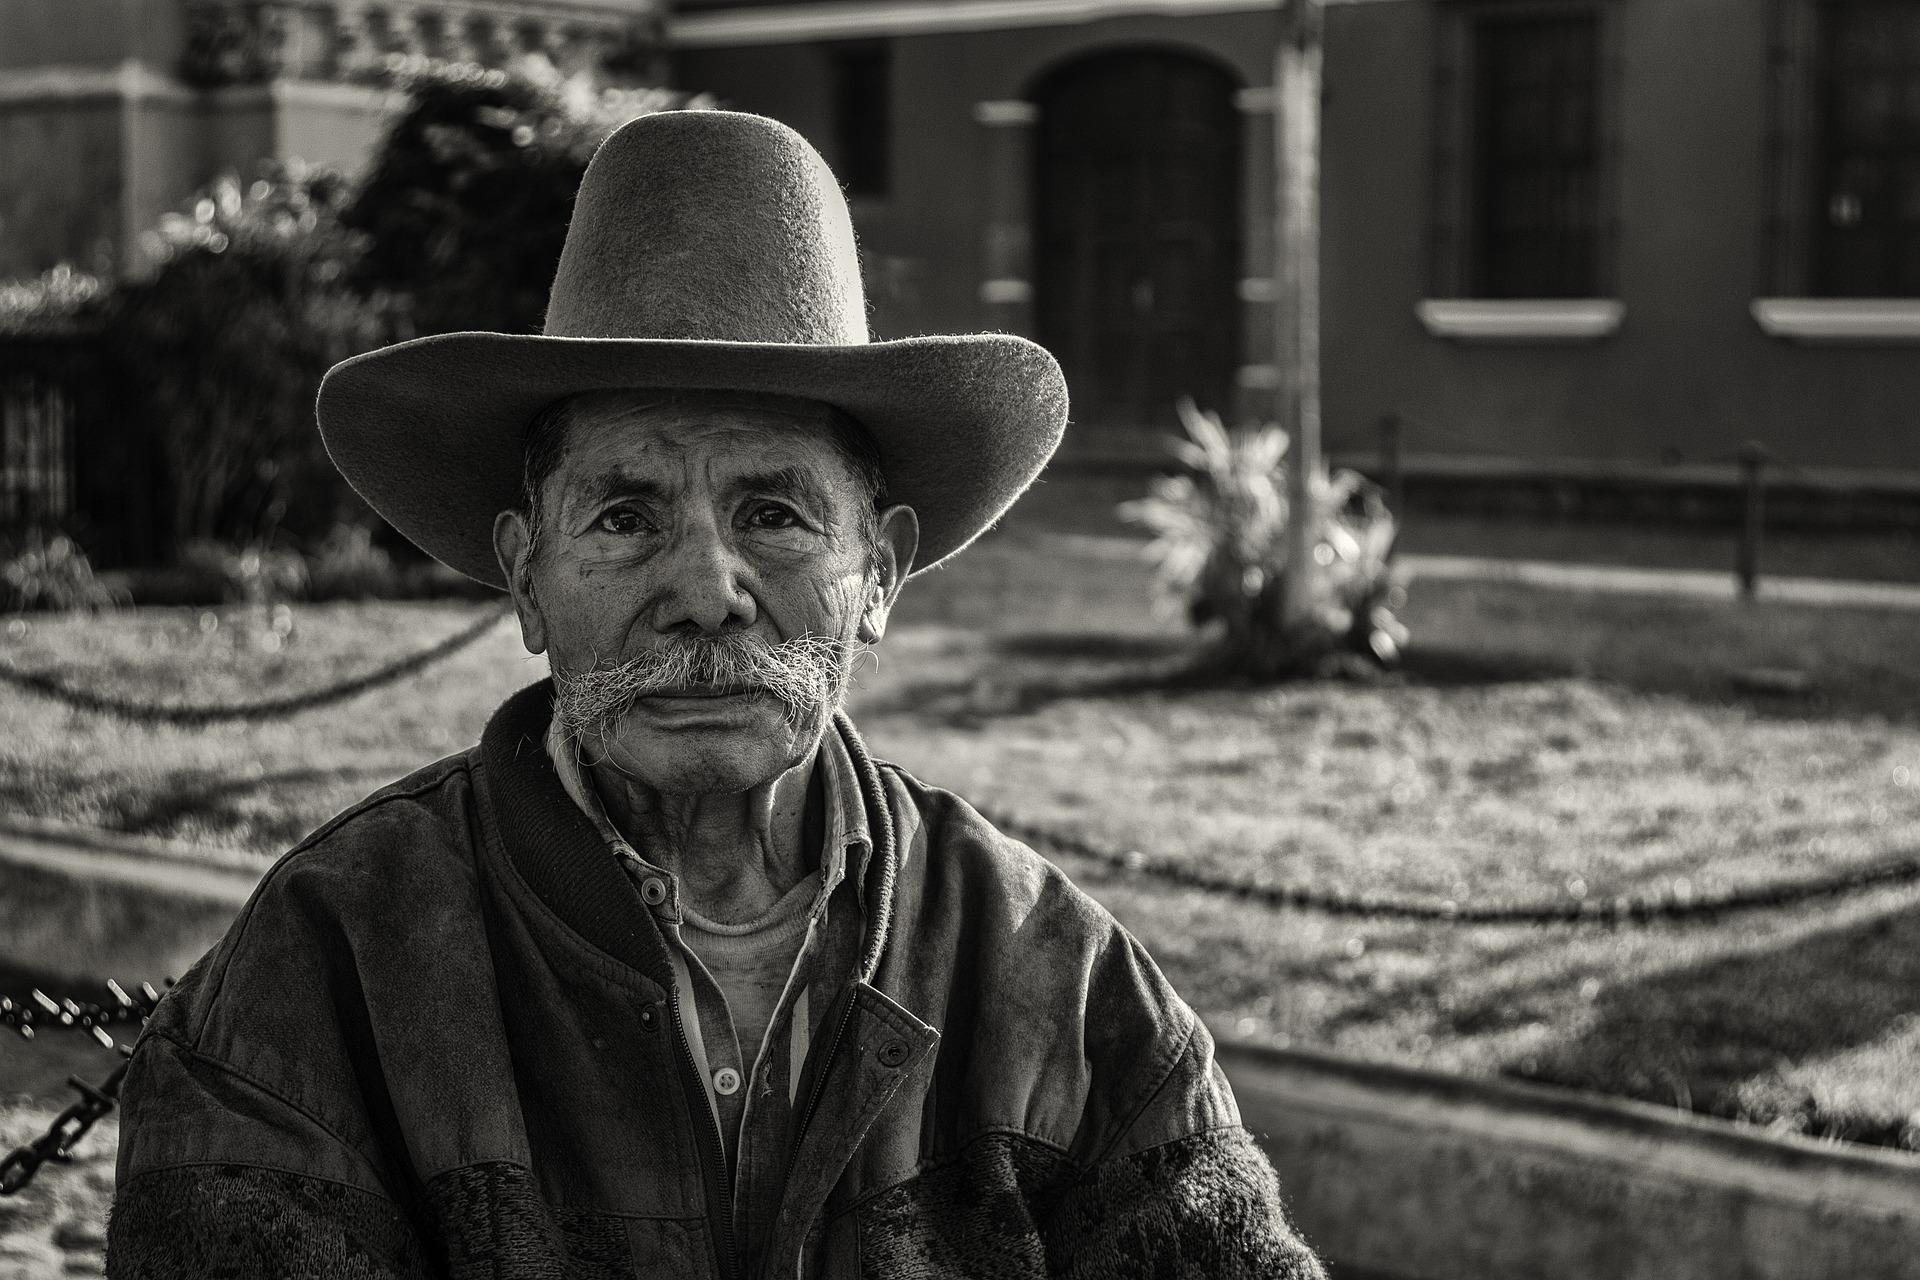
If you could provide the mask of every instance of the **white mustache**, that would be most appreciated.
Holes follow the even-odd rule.
[[[676,638],[611,667],[598,667],[576,672],[554,670],[555,714],[563,731],[577,738],[611,730],[639,698],[662,694],[751,692],[771,697],[782,704],[790,727],[797,727],[810,712],[841,697],[853,661],[866,646],[824,635],[802,635],[775,645],[743,632],[696,638]]]

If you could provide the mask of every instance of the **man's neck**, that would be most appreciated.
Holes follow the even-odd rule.
[[[698,913],[722,924],[750,920],[766,912],[815,868],[815,855],[810,854],[805,822],[815,760],[813,756],[760,787],[741,793],[669,794],[656,791],[605,762],[587,767],[587,776],[615,827],[632,841],[647,860],[678,876],[684,895]]]

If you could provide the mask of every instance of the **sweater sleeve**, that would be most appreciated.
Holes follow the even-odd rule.
[[[1325,1280],[1319,1261],[1286,1219],[1274,1170],[1243,1127],[1234,1126],[1195,1134],[1102,1162],[1070,1186],[1050,1207],[1042,1226],[1051,1273],[1067,1280],[1117,1280],[1175,1275],[1238,1280]]]
[[[1211,1035],[1195,1017],[1184,1046],[1161,1086],[1111,1148],[1049,1203],[1042,1226],[1052,1273],[1073,1280],[1115,1280],[1173,1275],[1213,1277],[1228,1280],[1326,1280],[1320,1261],[1287,1219],[1276,1171],[1242,1124],[1227,1080],[1213,1058]]]
[[[140,1043],[121,1090],[121,1145],[115,1199],[108,1220],[106,1270],[109,1280],[179,1280],[224,1277],[271,1280],[326,1276],[350,1280],[423,1280],[433,1272],[413,1225],[363,1160],[320,1121],[246,1076],[161,1036],[146,1036]]]

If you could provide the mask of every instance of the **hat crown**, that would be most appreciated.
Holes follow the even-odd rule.
[[[548,337],[653,339],[798,344],[865,344],[869,339],[855,238],[844,198],[824,160],[802,136],[783,123],[748,113],[690,110],[640,116],[613,133],[596,152],[582,180],[549,300],[544,330]]]

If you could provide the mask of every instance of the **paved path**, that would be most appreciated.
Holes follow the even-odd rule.
[[[1656,569],[1472,557],[1414,555],[1400,558],[1414,578],[1516,582],[1531,586],[1580,591],[1737,600],[1738,584],[1733,574],[1708,570]],[[1762,575],[1756,586],[1760,601],[1827,607],[1841,606],[1920,611],[1920,585],[1910,584]]]

